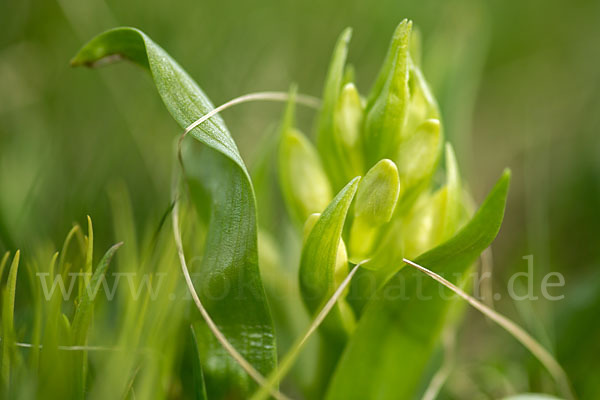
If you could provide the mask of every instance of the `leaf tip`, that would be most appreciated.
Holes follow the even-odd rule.
[[[354,30],[350,27],[346,27],[342,32],[341,36],[340,37],[341,41],[342,41],[347,44],[351,39],[353,31]]]
[[[14,256],[11,266],[11,270],[15,265],[18,265],[20,260],[20,251],[21,250],[17,249]]]

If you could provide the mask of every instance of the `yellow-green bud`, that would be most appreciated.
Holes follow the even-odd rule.
[[[380,161],[369,170],[359,185],[355,201],[354,212],[355,217],[350,231],[350,247],[351,261],[359,262],[368,257],[372,251],[379,232],[379,227],[391,220],[397,203],[400,191],[400,180],[396,165],[391,160],[385,159]]]
[[[319,219],[321,215],[321,213],[314,213],[310,215],[309,216],[304,223],[303,234],[303,243],[307,243],[306,242],[310,233]]]
[[[300,223],[304,222],[310,214],[323,211],[332,198],[330,183],[324,171],[319,157],[315,149],[308,139],[298,130],[290,128],[282,135],[279,153],[280,181],[288,210],[293,217]]]
[[[337,160],[336,167],[342,173],[344,182],[362,174],[364,170],[364,163],[362,154],[361,131],[363,115],[363,104],[357,89],[353,83],[346,83],[342,89],[337,100],[333,115],[334,123],[333,122],[335,147],[330,155]]]
[[[398,200],[400,189],[400,182],[399,173],[395,163],[388,159],[381,160],[370,169],[360,183],[356,196],[356,201],[354,211],[356,218],[361,218],[371,225],[377,226],[387,222],[391,219]]]
[[[446,147],[446,184],[433,193],[424,193],[415,205],[412,212],[407,216],[404,226],[404,239],[405,253],[408,258],[415,257],[441,243],[452,236],[459,228],[462,223],[461,213],[463,206],[460,178],[454,153],[449,143]]]
[[[336,133],[341,143],[350,149],[355,149],[359,142],[360,138],[360,131],[362,119],[363,107],[359,93],[353,83],[347,83],[343,88],[340,94],[334,115]]]
[[[402,142],[398,152],[397,160],[399,173],[403,186],[403,197],[411,189],[415,188],[422,182],[431,176],[439,159],[442,141],[441,127],[439,119],[428,119],[421,123],[417,128],[413,135],[406,140]]]

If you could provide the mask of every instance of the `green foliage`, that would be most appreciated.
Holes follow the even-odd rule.
[[[320,342],[285,385],[306,398],[349,399],[408,399],[416,397],[429,377],[442,330],[450,319],[453,302],[445,289],[400,263],[405,256],[450,277],[460,286],[482,251],[492,244],[503,219],[510,174],[506,171],[473,217],[451,144],[445,144],[445,181],[434,179],[444,146],[443,131],[439,110],[421,70],[420,37],[412,31],[412,22],[405,20],[398,25],[378,77],[366,99],[358,91],[353,67],[346,65],[351,30],[344,30],[335,46],[316,123],[315,145],[296,125],[296,90],[293,86],[279,130],[276,161],[268,150],[259,161],[261,190],[269,190],[269,168],[275,168],[282,202],[294,227],[268,227],[274,232],[261,231],[261,268],[269,283],[264,290],[259,269],[257,201],[269,196],[255,191],[247,167],[221,116],[215,115],[188,132],[178,141],[177,154],[186,185],[174,185],[181,208],[185,254],[199,299],[229,343],[262,376],[272,376],[277,370],[277,350],[274,323],[282,325],[278,343],[292,343],[293,361],[311,337],[294,340],[298,330],[295,314],[315,318],[353,268],[358,271],[316,331]],[[133,226],[133,210],[125,192],[112,191],[116,235],[128,244],[116,257],[116,271],[140,273],[129,281],[140,286],[149,275],[151,284],[166,275],[166,288],[154,295],[149,287],[140,297],[120,284],[114,302],[97,300],[98,289],[108,281],[107,267],[121,243],[111,247],[93,270],[94,234],[89,217],[87,237],[76,224],[45,268],[29,267],[32,291],[40,295],[32,272],[44,270],[50,281],[60,278],[71,284],[70,272],[84,272],[75,303],[56,290],[37,306],[32,334],[31,372],[20,367],[13,313],[19,252],[12,263],[2,303],[2,379],[7,390],[35,376],[32,394],[51,392],[66,398],[162,398],[247,399],[258,389],[262,379],[252,378],[239,360],[225,349],[191,303],[178,300],[187,293],[176,267],[176,248],[163,232],[165,216],[174,208],[172,203],[141,239]],[[189,74],[144,33],[134,28],[116,28],[91,39],[71,61],[71,65],[95,67],[125,59],[148,71],[167,109],[182,130],[215,108]],[[260,210],[268,221],[283,220],[272,198]],[[297,296],[296,302],[275,297],[282,293]],[[91,350],[95,342],[108,343],[96,353]],[[0,262],[0,276],[8,261],[8,252]],[[50,378],[53,368],[61,372],[55,380]],[[275,323],[267,299],[273,304]]]
[[[200,297],[217,324],[234,347],[264,375],[275,366],[275,342],[271,318],[258,270],[256,212],[254,193],[246,167],[222,119],[216,116],[190,132],[197,142],[184,141],[182,152],[184,169],[194,204],[200,215],[208,213],[209,219],[202,262],[196,273],[196,285]],[[161,48],[140,31],[130,28],[119,28],[105,33],[91,40],[72,60],[72,65],[87,65],[92,66],[115,57],[127,59],[151,71],[154,82],[167,108],[183,129],[213,108],[205,94],[178,64]],[[205,325],[200,323],[196,331],[209,394],[216,398],[247,395],[255,387],[252,381],[233,359],[229,358]]]
[[[320,158],[311,142],[299,131],[293,128],[295,121],[294,114],[296,89],[292,88],[290,96],[281,126],[280,141],[278,154],[279,180],[283,196],[289,213],[296,223],[301,224],[312,214],[322,212],[331,200],[332,196],[330,184],[322,166]]]
[[[344,245],[341,237],[345,219],[358,187],[360,178],[356,178],[343,188],[327,207],[323,213],[314,224],[308,235],[303,247],[299,271],[299,281],[302,297],[311,314],[315,314],[334,292],[348,272],[348,263]],[[342,300],[329,316],[325,326],[329,330],[344,337],[344,333],[351,330],[354,318],[348,307]]]
[[[329,389],[327,399],[360,399],[369,398],[396,399],[413,398],[437,343],[450,304],[448,291],[441,292],[439,284],[431,280],[423,281],[423,277],[418,271],[404,268],[376,292],[366,308],[355,332],[345,350]],[[505,173],[492,190],[478,211],[467,225],[448,241],[418,257],[415,262],[438,270],[446,276],[461,284],[469,268],[481,253],[495,238],[503,218],[510,173]]]
[[[2,307],[2,330],[3,334],[2,343],[2,357],[0,366],[2,373],[2,380],[4,387],[8,390],[10,387],[10,378],[11,364],[15,356],[14,347],[15,336],[14,325],[14,312],[17,278],[20,256],[20,251],[17,251],[14,257],[9,270],[6,287],[2,291],[3,298]]]

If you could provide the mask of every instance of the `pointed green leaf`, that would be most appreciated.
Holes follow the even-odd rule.
[[[209,221],[202,262],[194,271],[196,290],[211,316],[232,345],[262,374],[267,375],[275,366],[276,356],[273,326],[258,268],[256,213],[254,192],[247,170],[236,146],[221,117],[217,115],[189,132],[198,141],[184,140],[182,152],[186,176],[198,213],[207,216]],[[117,28],[99,35],[82,48],[72,61],[73,65],[96,65],[125,58],[149,70],[160,95],[168,110],[183,129],[214,108],[204,93],[185,71],[161,48],[142,32],[132,28]],[[208,394],[212,398],[247,397],[255,386],[252,380],[223,349],[204,324],[197,329]]]
[[[346,176],[347,167],[352,167],[348,159],[343,152],[344,148],[339,145],[339,141],[336,137],[336,123],[335,119],[336,109],[342,106],[339,102],[340,94],[342,90],[342,85],[346,84],[345,77],[345,66],[348,50],[348,46],[352,33],[352,29],[348,28],[341,33],[336,44],[330,64],[325,84],[323,95],[323,102],[318,121],[317,130],[317,147],[325,165],[325,169],[332,183],[334,190],[338,190],[345,185],[352,176]],[[346,77],[350,77],[352,73],[349,71]]]
[[[358,187],[360,179],[358,176],[345,186],[332,201],[316,222],[308,235],[302,251],[299,273],[300,288],[304,302],[311,313],[315,313],[332,294],[348,272],[348,266],[344,248],[342,257],[339,256],[342,231],[348,211]],[[350,309],[344,309],[344,302],[342,298],[338,305],[329,315],[324,328],[344,333],[344,323],[346,328],[352,321],[352,315],[348,313]]]
[[[364,137],[365,148],[367,153],[368,167],[382,158],[388,158],[395,159],[395,152],[401,139],[407,114],[409,99],[409,47],[412,22],[404,19],[397,28],[392,39],[385,62],[373,88],[367,104]]]
[[[451,292],[434,281],[423,277],[421,272],[405,267],[377,291],[365,309],[355,331],[343,353],[328,391],[327,400],[345,399],[364,399],[371,398],[401,400],[413,398],[438,340],[451,300],[447,300]],[[436,271],[452,281],[460,283],[465,273],[483,250],[489,246],[499,230],[503,218],[510,174],[505,172],[469,223],[451,239],[417,258],[414,262]]]

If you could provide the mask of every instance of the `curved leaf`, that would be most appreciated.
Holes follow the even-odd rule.
[[[193,141],[184,141],[183,156],[186,177],[190,186],[192,197],[200,214],[210,218],[202,262],[194,272],[196,290],[211,316],[233,346],[262,374],[268,374],[276,362],[276,357],[273,327],[258,268],[256,213],[254,192],[248,173],[237,148],[222,119],[217,115],[190,131],[190,135],[205,146]],[[99,35],[82,48],[72,61],[73,65],[95,66],[103,63],[125,58],[150,71],[162,100],[177,123],[184,128],[214,108],[204,93],[185,71],[160,47],[141,31],[131,28],[117,28]],[[222,348],[204,324],[196,325],[200,345],[201,363],[204,370],[209,398],[233,398],[246,397],[255,386],[251,379]]]
[[[365,309],[361,319],[341,358],[328,391],[327,400],[345,399],[363,399],[370,398],[399,400],[413,398],[438,340],[448,309],[452,302],[449,298],[451,292],[447,289],[440,290],[438,283],[428,279],[424,280],[420,271],[404,268],[382,287],[374,296]],[[503,218],[510,174],[505,172],[469,223],[451,239],[415,259],[418,264],[436,268],[448,279],[461,282],[466,272],[482,251],[490,245],[499,230]]]
[[[347,268],[348,264],[344,248],[342,252],[343,259],[339,260],[340,245],[342,241],[341,235],[348,211],[358,187],[360,178],[356,177],[340,191],[324,211],[309,233],[302,251],[299,275],[300,288],[304,302],[311,313],[315,313],[334,292],[337,286],[344,278],[348,272]],[[345,303],[342,298],[337,306],[332,310],[324,324],[324,328],[332,328],[336,331],[346,323],[351,316],[340,314],[351,310],[343,310]]]

